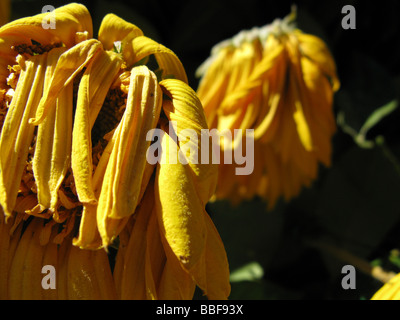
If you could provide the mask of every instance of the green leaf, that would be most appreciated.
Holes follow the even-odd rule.
[[[261,280],[264,274],[264,271],[260,264],[256,262],[251,262],[239,268],[232,272],[230,276],[230,280],[231,282],[252,281],[256,281]]]
[[[398,106],[398,101],[396,100],[392,100],[392,101],[377,109],[370,115],[360,130],[359,134],[365,137],[368,131],[377,124],[385,117],[387,116],[395,110]]]

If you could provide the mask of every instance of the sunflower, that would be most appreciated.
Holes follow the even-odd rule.
[[[209,299],[226,299],[230,292],[228,263],[223,243],[205,207],[216,186],[217,167],[211,164],[177,163],[161,161],[151,165],[147,160],[147,150],[156,141],[147,139],[148,132],[155,129],[163,130],[158,143],[166,149],[172,145],[178,153],[185,143],[172,139],[188,128],[200,133],[207,125],[202,106],[195,92],[188,86],[186,74],[181,62],[171,50],[143,35],[141,29],[112,14],[105,16],[100,27],[98,40],[94,39],[90,14],[82,4],[70,4],[54,10],[55,28],[42,29],[42,22],[50,19],[48,13],[13,21],[0,28],[0,100],[2,128],[0,138],[0,202],[3,212],[0,219],[0,296],[6,299],[192,299],[197,285]],[[41,284],[43,278],[42,267],[52,265],[56,271],[56,289],[44,289]],[[172,133],[168,124],[172,120],[178,125]]]
[[[336,129],[332,106],[334,93],[340,86],[334,61],[326,45],[320,38],[303,32],[295,27],[294,22],[296,14],[294,10],[290,15],[282,20],[278,19],[266,26],[242,31],[231,39],[226,40],[218,44],[212,49],[210,57],[198,68],[197,75],[201,77],[197,93],[204,107],[209,126],[219,131],[228,130],[232,132],[236,129],[252,129],[250,138],[254,140],[254,169],[251,175],[235,175],[235,169],[238,165],[221,162],[219,169],[219,179],[215,199],[230,199],[233,203],[259,196],[267,200],[271,209],[281,196],[288,200],[297,195],[304,186],[309,186],[317,177],[319,163],[330,166],[331,158],[331,139]],[[239,143],[235,142],[220,149],[234,149]]]

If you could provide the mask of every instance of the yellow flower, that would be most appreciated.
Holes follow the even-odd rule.
[[[10,0],[4,0],[0,1],[0,26],[4,25],[5,24],[9,21],[10,11]]]
[[[395,276],[381,287],[373,296],[370,300],[400,300],[400,274],[398,274]]]
[[[323,41],[315,36],[304,33],[293,26],[294,12],[286,18],[260,28],[240,32],[236,36],[217,45],[212,50],[211,55],[198,70],[198,74],[201,78],[197,92],[204,107],[209,126],[219,130],[254,129],[254,172],[249,176],[235,176],[234,165],[225,164],[221,161],[216,198],[227,198],[235,202],[258,195],[267,200],[271,209],[281,195],[287,200],[298,194],[303,186],[309,186],[312,181],[316,179],[319,162],[329,167],[331,158],[331,138],[335,131],[335,123],[332,107],[333,94],[339,87],[335,64],[332,57]]]
[[[204,208],[216,187],[217,167],[212,165],[174,163],[170,161],[160,161],[151,165],[147,159],[147,152],[152,143],[147,134],[159,128],[161,150],[175,150],[182,154],[184,142],[172,138],[187,129],[200,133],[207,125],[202,106],[194,91],[188,86],[186,74],[181,62],[171,50],[146,37],[138,27],[110,13],[104,18],[100,27],[98,40],[92,38],[92,20],[86,8],[77,3],[55,9],[55,29],[42,29],[42,21],[50,16],[43,14],[14,21],[0,28],[0,99],[2,131],[0,137],[0,203],[4,212],[0,219],[0,297],[14,299],[192,299],[196,285],[211,299],[226,299],[230,292],[228,262],[223,244],[213,223]],[[46,265],[54,266],[57,271],[56,290],[43,290],[41,268]],[[118,249],[111,269],[106,250]],[[172,133],[167,125],[170,120],[178,124]],[[161,159],[167,157],[162,151]]]

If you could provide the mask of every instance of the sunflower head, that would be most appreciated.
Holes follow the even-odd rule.
[[[0,99],[2,128],[0,138],[0,203],[5,215],[1,215],[0,269],[8,271],[0,275],[2,295],[7,298],[47,298],[40,285],[41,266],[49,263],[58,267],[58,289],[51,298],[191,299],[197,284],[209,298],[226,298],[229,294],[229,272],[224,246],[204,207],[216,188],[217,166],[209,165],[160,162],[151,164],[147,160],[148,149],[155,142],[149,133],[156,129],[162,131],[158,142],[166,151],[171,146],[180,153],[184,142],[172,139],[188,129],[198,133],[207,126],[202,106],[195,92],[188,86],[186,74],[181,62],[171,50],[145,36],[140,28],[112,14],[106,15],[101,25],[98,39],[94,39],[90,14],[83,5],[71,4],[55,10],[56,29],[43,29],[41,23],[49,17],[43,14],[14,21],[0,28]],[[115,266],[112,271],[106,252],[110,246],[117,248]],[[178,126],[171,131],[165,124],[173,120]]]
[[[254,161],[255,165],[253,173],[246,177],[235,177],[233,165],[221,164],[216,198],[228,198],[235,202],[256,196],[260,196],[268,201],[270,209],[281,196],[288,200],[297,195],[303,186],[308,186],[316,179],[319,163],[329,166],[331,154],[331,139],[336,129],[333,111],[333,94],[340,86],[334,61],[325,43],[318,37],[304,33],[295,27],[295,11],[283,19],[278,19],[268,25],[241,32],[231,39],[224,41],[213,48],[211,55],[198,70],[198,74],[201,78],[197,92],[204,106],[209,126],[218,130],[253,129],[255,146]]]

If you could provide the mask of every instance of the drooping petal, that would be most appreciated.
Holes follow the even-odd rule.
[[[14,97],[5,118],[0,138],[0,202],[4,210],[6,215],[10,215],[14,207],[18,191],[19,185],[16,181],[21,181],[29,150],[33,138],[34,130],[34,126],[29,124],[29,118],[33,116],[36,112],[43,89],[43,85],[45,74],[47,54],[34,56],[26,61],[22,61],[22,69]]]
[[[84,204],[78,237],[73,240],[73,244],[82,248],[99,248],[102,244],[101,238],[97,226],[97,208],[98,204]],[[97,200],[100,194],[104,175],[106,170],[110,155],[114,146],[117,135],[118,136],[121,125],[118,125],[106,147],[102,154],[93,176],[93,187]],[[110,225],[109,221],[106,225]]]
[[[98,214],[98,223],[102,224],[105,218],[108,217],[115,219],[120,219],[132,215],[139,200],[139,196],[141,191],[141,183],[146,165],[146,152],[150,142],[146,140],[146,136],[149,130],[153,129],[157,124],[161,106],[161,91],[158,85],[155,75],[147,69],[147,67],[137,67],[132,69],[131,80],[127,101],[126,109],[121,124],[120,132],[116,138],[114,147],[111,153],[103,181],[101,192],[99,197]],[[106,230],[99,229],[102,232]]]
[[[18,243],[20,239],[22,228],[22,223],[18,223],[16,218],[12,217],[7,218],[5,217],[2,209],[0,207],[0,299],[3,300],[9,299],[8,287],[9,279],[10,269]]]
[[[143,36],[143,31],[135,25],[131,23],[127,22],[121,18],[113,14],[107,14],[103,19],[100,26],[98,39],[103,45],[105,50],[112,50],[114,47],[114,43],[118,41],[122,41],[123,46],[127,45],[128,40],[132,40],[134,38],[138,36]]]
[[[107,93],[122,63],[121,59],[115,53],[107,53],[103,51],[99,51],[85,71],[80,82],[78,93],[77,106],[75,113],[74,125],[72,143],[72,151],[71,164],[74,175],[79,200],[84,203],[93,204],[97,201],[94,191],[92,179],[93,174],[92,157],[92,144],[91,130],[94,124],[98,114],[104,102]]]
[[[83,250],[71,245],[68,255],[67,260],[68,275],[67,282],[68,298],[72,300],[107,300],[116,298],[116,294],[106,252],[103,250]]]
[[[185,151],[183,154],[187,159],[188,164],[190,168],[189,172],[193,175],[196,190],[204,206],[214,193],[217,180],[217,176],[218,166],[212,163],[212,146],[207,131],[202,131],[208,129],[202,106],[196,94],[191,88],[181,81],[174,79],[167,79],[160,82],[160,85],[165,93],[171,98],[171,102],[165,101],[163,105],[163,109],[169,120],[176,123],[178,127],[174,129],[177,135],[179,148],[183,150],[185,144],[185,150],[190,150],[193,154],[187,155]],[[208,144],[203,146],[202,144],[204,137]],[[203,157],[207,159],[207,164],[202,161]],[[186,141],[189,136],[189,141]]]
[[[123,265],[119,266],[123,268],[122,274],[120,298],[122,299],[145,300],[147,296],[146,280],[145,275],[145,267],[146,261],[145,257],[147,244],[146,237],[148,224],[154,205],[154,190],[151,186],[145,194],[135,214],[136,218],[125,253]]]
[[[205,218],[207,227],[207,240],[205,256],[206,262],[206,273],[207,285],[205,293],[209,299],[214,300],[227,299],[230,294],[229,269],[228,261],[225,249],[222,241],[214,224],[208,214],[205,214]]]
[[[155,300],[159,299],[158,292],[159,287],[161,280],[162,275],[166,261],[166,257],[164,249],[162,243],[161,239],[158,225],[156,212],[154,208],[149,219],[147,230],[146,239],[145,269],[146,290],[147,299]]]
[[[38,229],[43,225],[43,220],[35,217],[24,232],[20,240],[11,264],[10,269],[8,288],[9,298],[13,300],[28,299],[36,298],[31,294],[36,292],[36,297],[40,299],[41,281],[42,276],[41,271],[41,264],[44,251],[38,240]],[[31,267],[26,268],[26,264]]]
[[[80,82],[78,93],[77,106],[75,111],[74,124],[72,135],[72,143],[71,166],[74,175],[75,185],[80,202],[90,204],[94,204],[98,201],[95,196],[92,181],[93,169],[92,156],[91,133],[89,119],[90,93],[90,80],[91,64],[83,75]]]
[[[166,253],[167,259],[161,276],[159,285],[158,290],[158,299],[163,300],[191,300],[194,294],[196,285],[190,275],[181,267],[180,263],[174,254],[171,249],[167,248]]]
[[[284,52],[280,58],[281,59],[277,59],[276,64],[274,68],[269,76],[271,81],[266,82],[267,90],[267,94],[264,92],[261,93],[266,95],[263,100],[263,105],[260,110],[258,123],[255,125],[255,129],[254,136],[256,140],[261,139],[266,142],[271,140],[275,131],[271,128],[275,123],[275,128],[276,130],[278,119],[278,114],[279,104],[281,100],[281,96],[283,93],[287,70],[286,65],[286,55]]]
[[[135,63],[152,54],[154,55],[157,61],[159,66],[163,71],[163,76],[171,76],[184,82],[188,83],[187,76],[182,64],[178,57],[169,49],[153,40],[144,36],[140,36],[133,39],[131,43],[133,54],[131,58],[126,56],[124,57],[127,62],[131,64]]]
[[[61,184],[70,165],[72,133],[72,110],[73,106],[72,97],[72,84],[69,84],[61,93],[55,102],[56,106],[52,107],[47,117],[38,127],[36,142],[35,153],[33,159],[33,167],[34,175],[38,191],[37,190],[38,201],[42,208],[50,208],[54,213],[58,197],[58,191]],[[58,58],[65,51],[64,47],[51,50],[48,56],[48,64],[46,72],[45,89],[49,86]]]
[[[14,63],[17,52],[13,50],[14,46],[22,44],[32,45],[31,38],[43,46],[60,42],[64,43],[67,48],[69,48],[76,44],[76,32],[87,32],[90,39],[93,34],[91,17],[86,7],[80,4],[73,3],[56,9],[50,13],[39,14],[32,17],[22,18],[11,22],[0,28],[0,87],[4,87],[6,83],[7,74],[2,72]],[[42,23],[47,23],[51,18],[54,23],[56,28],[43,29]]]
[[[332,56],[326,44],[319,38],[313,35],[304,33],[297,29],[294,34],[297,38],[299,42],[299,46],[302,54],[311,60],[316,63],[321,70],[329,79],[332,83],[332,90],[337,91],[340,86],[340,82],[337,76],[336,70],[336,66]]]
[[[47,114],[54,105],[54,101],[56,100],[60,93],[67,85],[71,83],[74,78],[91,62],[94,57],[102,48],[101,43],[94,39],[83,41],[61,55],[59,59],[50,84],[48,88],[44,93],[34,118],[29,121],[36,126],[45,118]]]
[[[274,65],[281,54],[283,50],[283,46],[281,44],[277,44],[271,47],[271,51],[266,55],[263,58],[256,66],[251,74],[247,80],[245,81],[225,98],[222,103],[221,108],[221,112],[228,114],[235,110],[235,109],[240,103],[243,99],[250,99],[257,88],[260,88],[262,85],[262,81]]]
[[[103,104],[106,96],[121,67],[123,62],[119,55],[113,52],[100,50],[94,59],[90,75],[90,81],[89,92],[90,96],[89,117],[90,128],[92,128]]]
[[[162,149],[161,163],[157,166],[155,187],[156,209],[160,231],[162,235],[166,240],[172,251],[179,261],[183,268],[189,271],[199,262],[204,252],[206,240],[206,227],[203,215],[204,205],[199,197],[194,181],[194,177],[188,166],[180,163],[177,159],[179,150],[175,141],[167,133],[163,135],[161,143]]]
[[[211,62],[206,72],[200,81],[197,93],[203,105],[205,114],[210,128],[215,128],[217,125],[217,115],[219,106],[224,97],[229,81],[229,77],[232,71],[230,67],[232,63],[232,59],[234,50],[229,48],[225,48],[218,53],[218,55],[214,58],[208,58],[212,61],[208,62],[206,61],[203,65],[199,67],[198,71],[203,69]]]
[[[42,44],[60,41],[68,47],[75,45],[75,36],[77,32],[82,32],[87,31],[89,39],[93,37],[92,21],[91,17],[86,7],[80,4],[74,3],[57,8],[52,12],[43,13],[30,17],[18,19],[11,22],[0,28],[0,34],[3,36],[12,35],[21,39],[33,39]],[[55,23],[55,28],[44,29],[42,25],[51,22],[53,18]],[[10,42],[7,43],[13,45],[16,43]]]

